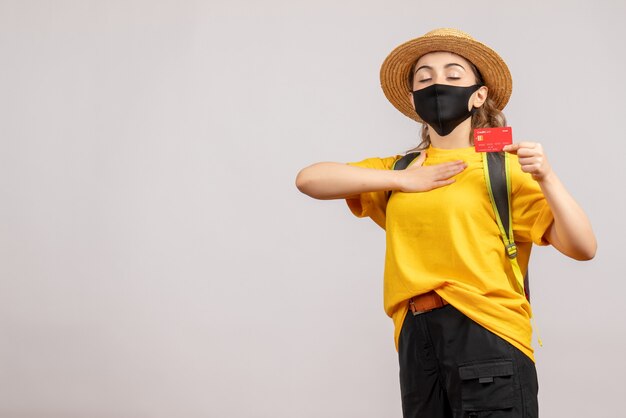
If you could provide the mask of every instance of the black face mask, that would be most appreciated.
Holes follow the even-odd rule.
[[[419,90],[413,91],[413,97],[415,105],[415,109],[419,117],[436,131],[441,136],[446,136],[451,132],[462,122],[472,115],[478,109],[473,106],[471,110],[467,110],[469,98],[483,84],[476,84],[468,87],[464,87],[438,84],[434,84],[425,88]]]

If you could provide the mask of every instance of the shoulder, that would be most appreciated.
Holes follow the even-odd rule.
[[[394,156],[380,157],[371,157],[358,161],[350,162],[346,163],[350,165],[366,168],[383,169],[392,169],[394,162],[399,159],[403,157],[403,155],[392,155]]]

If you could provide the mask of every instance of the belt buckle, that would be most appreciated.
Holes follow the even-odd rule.
[[[412,311],[413,315],[414,316],[415,316],[428,312],[429,312],[433,309],[429,310],[417,311]]]
[[[409,308],[414,316],[415,316],[428,312],[432,311],[434,309],[420,310],[416,310],[414,311]],[[409,301],[409,305],[413,306],[413,307],[415,306],[412,297]]]

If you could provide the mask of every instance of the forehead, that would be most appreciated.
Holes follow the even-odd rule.
[[[451,52],[445,51],[435,51],[422,55],[417,61],[414,66],[414,69],[422,65],[441,66],[452,62],[457,63],[462,65],[468,70],[470,66],[470,62],[463,57],[457,54]]]

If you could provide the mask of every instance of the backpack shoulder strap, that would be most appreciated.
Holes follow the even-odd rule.
[[[401,170],[405,169],[409,166],[412,161],[420,155],[420,152],[412,152],[405,155],[394,162],[393,166],[393,170]]]
[[[413,160],[419,156],[421,152],[410,152],[395,161],[392,166],[392,170],[402,170],[407,168]],[[387,201],[391,195],[392,191],[391,190],[386,192]]]
[[[487,153],[482,153],[484,166],[485,178],[490,198],[496,219],[507,254],[511,262],[513,271],[515,275],[518,289],[516,290],[525,295],[530,302],[530,296],[528,272],[522,277],[521,270],[517,261],[517,248],[514,239],[512,226],[511,203],[511,181],[508,156],[503,152],[493,152]],[[397,170],[406,169],[414,159],[420,155],[420,152],[412,152],[405,155],[394,162],[392,169]],[[388,199],[392,192],[387,192]]]
[[[530,301],[528,273],[523,278],[517,259],[517,248],[514,240],[512,223],[511,208],[511,181],[508,157],[502,152],[486,152],[482,153],[484,166],[485,178],[490,198],[496,219],[507,254],[511,262],[516,279],[517,290],[522,294]]]

